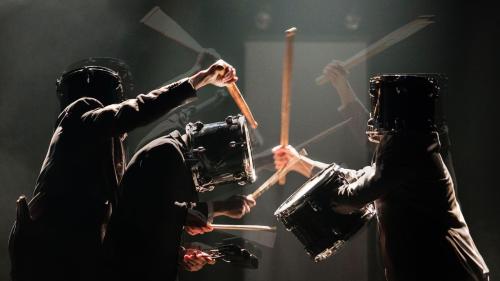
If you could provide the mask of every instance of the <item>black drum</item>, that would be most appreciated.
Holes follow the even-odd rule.
[[[256,178],[255,171],[252,159],[251,142],[245,118],[240,115],[227,117],[225,122],[219,122],[204,124],[200,122],[190,123],[186,126],[188,149],[186,159],[190,164],[195,185],[198,191],[205,191],[212,190],[216,185],[236,182],[241,185],[254,182]]]
[[[105,105],[121,102],[124,98],[121,78],[117,72],[107,67],[95,66],[83,66],[81,67],[67,72],[57,79],[56,83],[57,89],[57,94],[61,102],[65,106],[81,97],[94,97]]]
[[[370,119],[368,122],[368,134],[375,134],[390,133],[410,130],[413,131],[431,131],[435,130],[440,117],[438,99],[440,95],[440,90],[445,86],[446,76],[439,74],[386,74],[370,78],[370,94],[371,106]]]
[[[287,230],[292,232],[304,246],[306,251],[315,262],[319,262],[333,255],[355,234],[369,222],[376,213],[372,202],[357,212],[349,214],[341,214],[332,210],[330,200],[332,191],[348,183],[348,179],[346,175],[341,172],[338,165],[333,164],[312,177],[288,198],[275,212],[277,219],[283,223]]]

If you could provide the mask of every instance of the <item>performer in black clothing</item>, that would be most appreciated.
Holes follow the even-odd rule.
[[[358,171],[343,169],[343,172],[352,175],[356,180],[337,189],[331,195],[332,208],[340,213],[348,213],[361,208],[374,200],[377,212],[381,251],[383,256],[387,280],[489,280],[489,271],[482,257],[474,244],[463,216],[453,188],[453,182],[440,154],[440,142],[434,120],[434,100],[440,94],[435,77],[422,75],[388,75],[372,78],[370,82],[370,92],[372,99],[372,117],[369,123],[369,139],[378,144],[375,150],[373,164]],[[276,149],[281,154],[276,156],[276,168],[280,168],[298,154],[292,147]],[[325,168],[325,164],[301,156],[300,166]]]
[[[369,117],[369,113],[363,104],[356,95],[347,78],[348,73],[339,61],[333,61],[326,66],[323,71],[324,76],[329,80],[331,85],[335,88],[340,99],[341,105],[338,109],[339,112],[345,119],[352,118],[349,127],[359,144],[367,145],[365,130],[366,123]],[[444,100],[446,93],[446,81],[445,77],[440,77],[440,98],[436,113],[436,125],[441,144],[440,153],[453,181],[455,190],[457,192],[457,184],[451,150],[451,141],[449,136],[449,132],[444,115],[443,108]]]
[[[105,233],[105,224],[116,201],[117,187],[125,167],[125,159],[123,151],[123,138],[128,131],[151,122],[171,110],[196,98],[196,90],[206,85],[211,84],[222,87],[237,80],[234,68],[223,61],[218,61],[208,68],[180,81],[128,100],[122,101],[122,88],[120,76],[112,69],[96,66],[86,66],[67,72],[58,80],[57,91],[61,106],[61,112],[57,119],[55,129],[35,187],[34,196],[28,207],[24,198],[19,200],[18,215],[10,237],[9,248],[12,266],[12,280],[97,280],[101,264],[101,241]]]
[[[153,140],[138,151],[131,160],[127,168],[120,186],[119,204],[114,210],[109,226],[108,235],[105,242],[106,246],[110,251],[110,258],[112,266],[111,274],[115,280],[175,280],[179,264],[184,268],[188,265],[196,262],[198,266],[195,270],[201,269],[205,262],[212,263],[211,258],[205,255],[198,259],[182,257],[186,250],[180,246],[183,226],[190,229],[189,233],[193,234],[211,231],[209,222],[206,229],[204,223],[192,224],[193,215],[186,217],[189,213],[199,213],[201,217],[213,217],[223,215],[234,218],[240,218],[256,204],[252,197],[234,196],[227,200],[204,203],[199,202],[190,165],[184,156],[188,153],[187,134],[181,135],[177,130],[168,135]],[[197,231],[197,225],[205,228]]]

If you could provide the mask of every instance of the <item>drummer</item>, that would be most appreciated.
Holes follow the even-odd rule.
[[[208,254],[196,249],[185,249],[179,245],[183,228],[190,236],[212,231],[210,222],[213,217],[222,216],[233,218],[242,218],[255,204],[255,200],[249,196],[236,195],[222,201],[198,202],[197,192],[190,167],[184,156],[188,148],[186,135],[173,130],[170,134],[155,139],[135,153],[128,165],[120,185],[119,204],[113,211],[104,243],[109,253],[108,259],[113,268],[107,270],[108,280],[175,280],[178,267],[190,271],[200,270],[204,265],[216,262]],[[223,83],[233,83],[237,79],[234,72],[226,70]]]
[[[387,280],[489,280],[489,271],[481,255],[473,242],[453,189],[453,182],[439,152],[440,146],[439,138],[434,125],[427,122],[434,117],[418,107],[423,105],[422,96],[434,96],[431,92],[437,90],[429,77],[422,75],[399,76],[396,80],[390,75],[370,78],[372,101],[371,118],[369,122],[368,140],[377,144],[372,164],[360,170],[341,169],[355,178],[352,182],[332,191],[330,200],[332,208],[339,213],[351,213],[374,201],[377,212],[381,253],[383,258]],[[300,158],[292,169],[308,177],[320,170],[326,168],[326,164],[299,155],[292,146],[273,148],[276,169],[281,169],[293,158]],[[381,128],[378,118],[394,115],[382,112],[388,108],[386,102],[396,103],[393,99],[398,99],[396,92],[412,102],[398,104],[398,109],[388,109],[412,114],[398,116],[401,126],[390,128]],[[378,95],[387,95],[382,99],[378,99]]]

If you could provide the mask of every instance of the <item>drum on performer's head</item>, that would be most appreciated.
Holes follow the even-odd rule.
[[[225,121],[206,124],[201,122],[189,123],[186,128],[188,151],[185,155],[188,163],[190,164],[194,182],[198,191],[208,191],[213,189],[217,185],[229,183],[237,183],[241,185],[254,182],[256,178],[255,170],[252,159],[252,147],[246,120],[242,115],[227,117]]]
[[[445,86],[446,76],[439,74],[384,74],[370,78],[370,92],[371,110],[367,133],[369,135],[378,135],[386,133],[396,133],[408,131],[425,132],[432,131],[436,131],[436,127],[441,122],[442,114],[440,114],[439,101],[441,93],[441,89]]]
[[[91,66],[83,66],[72,70],[65,73],[58,78],[56,82],[57,90],[57,94],[61,104],[62,108],[82,97],[91,97],[97,99],[104,105],[108,105],[120,102],[124,100],[124,97],[121,78],[117,72],[109,68],[100,66]]]
[[[275,212],[277,219],[283,223],[287,230],[291,231],[303,245],[307,253],[316,262],[321,261],[333,255],[343,247],[345,243],[363,228],[372,218],[376,213],[372,202],[358,211],[348,214],[342,214],[337,212],[332,208],[330,200],[332,192],[348,183],[348,177],[341,172],[338,165],[333,164],[320,172],[305,183],[286,200]]]

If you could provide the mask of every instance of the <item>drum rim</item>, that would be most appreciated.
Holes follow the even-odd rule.
[[[334,172],[338,171],[338,165],[334,164],[330,164],[329,166],[320,171],[312,177],[310,178],[298,188],[279,206],[274,213],[274,215],[278,217],[282,217],[285,213],[289,214],[300,204],[297,204],[298,199],[294,202],[289,204],[288,208],[284,208],[290,200],[304,188],[308,185],[314,180],[328,172]],[[304,198],[308,196],[312,190],[307,191],[302,198]],[[323,181],[327,179],[328,178],[324,176]],[[314,186],[317,187],[318,185]]]
[[[119,83],[121,84],[121,78],[118,73],[114,70],[110,68],[102,66],[94,65],[90,65],[86,66],[82,66],[71,70],[64,73],[56,80],[56,84],[57,86],[61,86],[67,78],[68,79],[77,73],[88,71],[98,70],[111,75],[112,77],[116,78]]]
[[[246,119],[243,115],[239,114],[236,116],[238,119],[239,124],[240,122],[240,127],[243,132],[242,132],[245,137],[246,148],[247,148],[244,153],[245,155],[244,164],[245,162],[245,172],[247,179],[247,183],[251,183],[255,182],[256,178],[255,166],[254,166],[252,154],[252,148],[250,135]]]
[[[231,115],[225,118],[231,118],[237,122],[240,130],[240,134],[245,137],[245,145],[246,149],[244,149],[243,154],[243,168],[246,179],[244,182],[252,183],[255,182],[256,178],[255,168],[253,163],[251,141],[249,132],[245,117],[240,114],[233,116]],[[211,181],[202,185],[198,180],[201,175],[195,165],[191,165],[190,169],[196,189],[202,191],[211,191],[216,185],[221,184],[232,182],[232,180]],[[186,125],[185,129],[187,137],[187,141],[188,151],[193,151],[193,138],[194,132],[196,128],[195,122],[190,122]],[[224,123],[224,121],[203,124],[206,125],[217,123]],[[221,173],[219,176],[225,175]],[[238,183],[241,181],[237,181]]]

